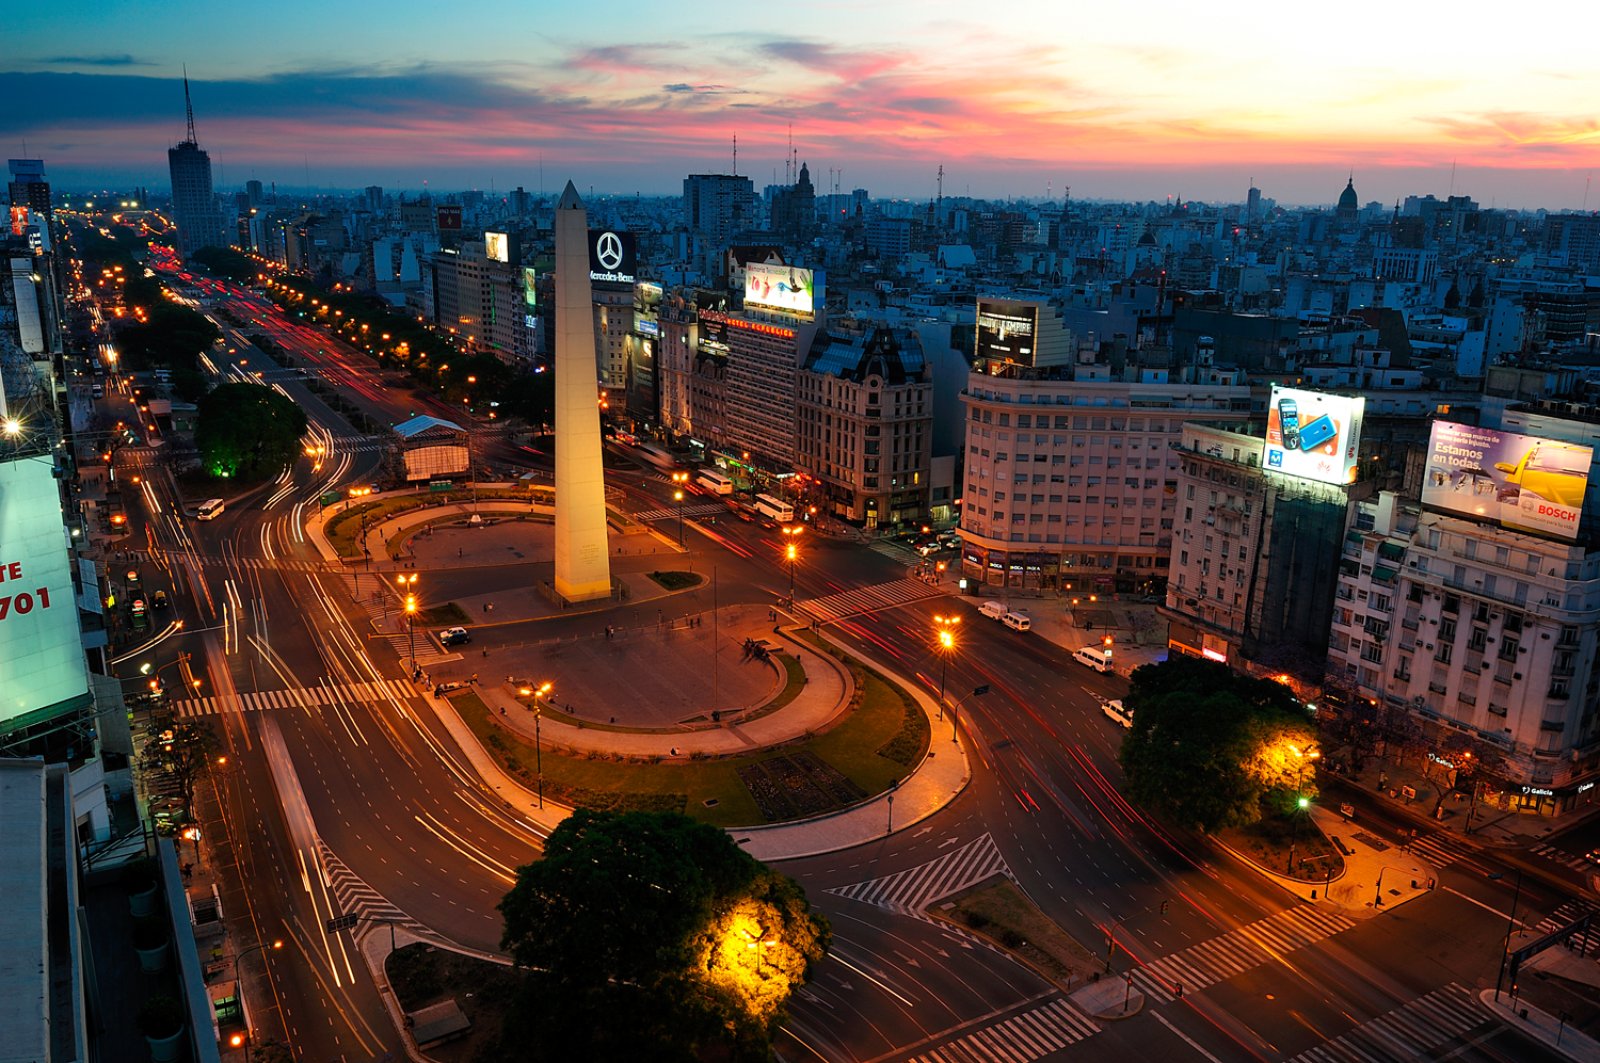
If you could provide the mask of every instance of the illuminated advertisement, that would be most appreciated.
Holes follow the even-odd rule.
[[[490,260],[502,263],[509,263],[510,259],[508,240],[507,234],[496,232],[485,232],[484,236],[486,257]]]
[[[12,235],[21,236],[30,223],[28,206],[12,205],[10,209],[10,226]]]
[[[1029,303],[995,300],[980,300],[977,309],[977,358],[1033,365],[1036,344],[1038,308]]]
[[[76,708],[88,700],[88,683],[57,483],[49,457],[33,457],[0,463],[0,728],[19,721],[30,723]]]
[[[637,269],[637,248],[634,234],[627,232],[590,230],[589,237],[590,282],[625,283],[630,285],[634,282]]]
[[[1271,393],[1263,461],[1265,469],[1329,484],[1343,485],[1355,481],[1365,399],[1273,386]]]
[[[750,263],[744,269],[744,298],[746,306],[761,306],[804,315],[811,315],[815,313],[817,276],[810,270],[787,266]]]
[[[1451,422],[1436,422],[1431,431],[1421,502],[1463,516],[1570,540],[1576,538],[1593,455],[1592,447]]]
[[[441,205],[436,208],[437,229],[441,232],[450,231],[460,231],[462,227],[462,207],[453,205]]]
[[[523,267],[522,272],[522,279],[523,297],[525,306],[532,308],[538,306],[537,289],[537,271],[531,267]]]

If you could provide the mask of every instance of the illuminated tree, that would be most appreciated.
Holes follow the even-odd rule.
[[[766,1059],[789,997],[825,954],[829,933],[825,920],[810,911],[800,886],[745,854],[724,832],[674,813],[607,813],[580,809],[550,834],[543,859],[520,869],[517,883],[499,906],[505,918],[503,945],[529,974],[522,1006],[514,1010],[501,1037],[531,1059],[637,1060]]]
[[[300,440],[309,425],[304,411],[290,399],[268,387],[247,383],[222,384],[202,397],[198,405],[195,442],[206,471],[215,477],[251,480],[276,476],[301,453]]]
[[[1285,685],[1269,680],[1244,677],[1219,664],[1188,657],[1174,657],[1165,662],[1136,669],[1126,703],[1135,717],[1120,753],[1128,795],[1144,807],[1206,831],[1256,822],[1265,813],[1293,811],[1300,797],[1315,797],[1316,736],[1308,711]]]

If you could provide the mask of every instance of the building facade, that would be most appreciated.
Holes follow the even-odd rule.
[[[169,149],[169,170],[172,192],[173,220],[177,228],[177,251],[185,258],[199,248],[209,246],[226,246],[220,213],[215,203],[209,154],[190,139]]]
[[[970,579],[1024,591],[1059,592],[1089,588],[1132,590],[1153,587],[1166,573],[1178,503],[1179,444],[1184,420],[1246,420],[1249,409],[1249,389],[1241,384],[1181,384],[1131,366],[1118,380],[1104,367],[1079,367],[1076,376],[993,366],[988,374],[979,365],[962,396],[966,424],[962,521],[963,573]]]
[[[1411,716],[1456,768],[1473,759],[1483,766],[1474,783],[1479,796],[1519,811],[1553,813],[1574,807],[1600,774],[1600,741],[1596,710],[1600,681],[1594,658],[1600,643],[1600,550],[1422,509],[1387,492],[1358,507],[1341,558],[1328,661],[1328,685],[1374,701],[1382,713]]]
[[[819,494],[831,515],[871,527],[924,519],[928,513],[932,430],[932,382],[914,332],[878,328],[857,333],[818,332],[799,376],[796,409],[796,468],[817,481]]]
[[[1278,675],[1288,673],[1314,685],[1322,676],[1337,574],[1327,560],[1337,553],[1346,521],[1349,488],[1269,471],[1263,467],[1265,435],[1262,425],[1187,423],[1182,426],[1176,480],[1176,529],[1172,537],[1163,614],[1169,621],[1169,649],[1230,664],[1238,670]]]

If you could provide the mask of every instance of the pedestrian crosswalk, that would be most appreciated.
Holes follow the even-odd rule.
[[[327,877],[326,884],[337,906],[337,915],[357,914],[362,922],[401,926],[415,933],[427,932],[428,928],[414,920],[400,908],[390,902],[356,875],[319,838],[318,845]]]
[[[262,691],[188,699],[174,702],[172,709],[179,717],[196,717],[244,711],[264,711],[276,709],[310,708],[346,702],[385,700],[391,697],[407,698],[417,696],[417,688],[403,680],[389,679],[374,683],[356,683]]]
[[[832,894],[874,905],[892,911],[920,917],[930,903],[998,874],[1015,879],[990,834],[986,834],[925,864],[887,876],[828,890]]]
[[[1491,1020],[1468,990],[1453,982],[1356,1027],[1338,1037],[1294,1056],[1288,1063],[1386,1063],[1394,1060],[1436,1058],[1436,1050],[1447,1042],[1464,1035]]]
[[[693,505],[685,505],[682,510],[682,516],[688,520],[719,515],[726,512],[726,507],[719,503],[700,503]],[[669,508],[658,508],[629,514],[633,519],[640,522],[651,522],[677,518],[679,514],[678,508],[674,506]]]
[[[1405,848],[1440,868],[1475,856],[1478,851],[1477,847],[1461,838],[1442,831],[1426,835],[1420,835],[1411,839]]]
[[[1566,927],[1586,915],[1593,915],[1600,912],[1600,908],[1591,903],[1579,900],[1569,900],[1556,908],[1533,928],[1533,933],[1536,938]],[[1585,956],[1600,953],[1600,925],[1593,925],[1587,936],[1579,933],[1567,943],[1574,953],[1581,951]]]
[[[463,659],[462,654],[455,652],[439,652],[431,638],[419,634],[415,641],[416,656],[415,665],[426,668],[439,663]],[[398,657],[405,661],[410,660],[413,642],[408,632],[390,632],[373,635],[368,637],[387,643]]]
[[[1276,956],[1303,948],[1353,927],[1354,921],[1340,914],[1307,904],[1291,907],[1132,970],[1133,984],[1148,996],[1160,1002],[1169,1002],[1182,993],[1199,990],[1272,960]]]
[[[931,1048],[923,1048],[904,1063],[994,1063],[1001,1060],[1011,1063],[1030,1063],[1100,1032],[1100,1027],[1061,997]]]
[[[851,616],[888,609],[939,596],[943,593],[936,587],[918,580],[902,579],[867,587],[862,587],[817,598],[800,601],[797,606],[820,623],[831,623]]]
[[[1581,855],[1571,853],[1542,842],[1536,842],[1529,847],[1531,851],[1549,860],[1581,873],[1600,872],[1600,868]]]

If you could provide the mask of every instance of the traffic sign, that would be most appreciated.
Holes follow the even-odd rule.
[[[326,920],[325,929],[327,933],[333,933],[356,927],[360,920],[359,913],[346,913]]]

